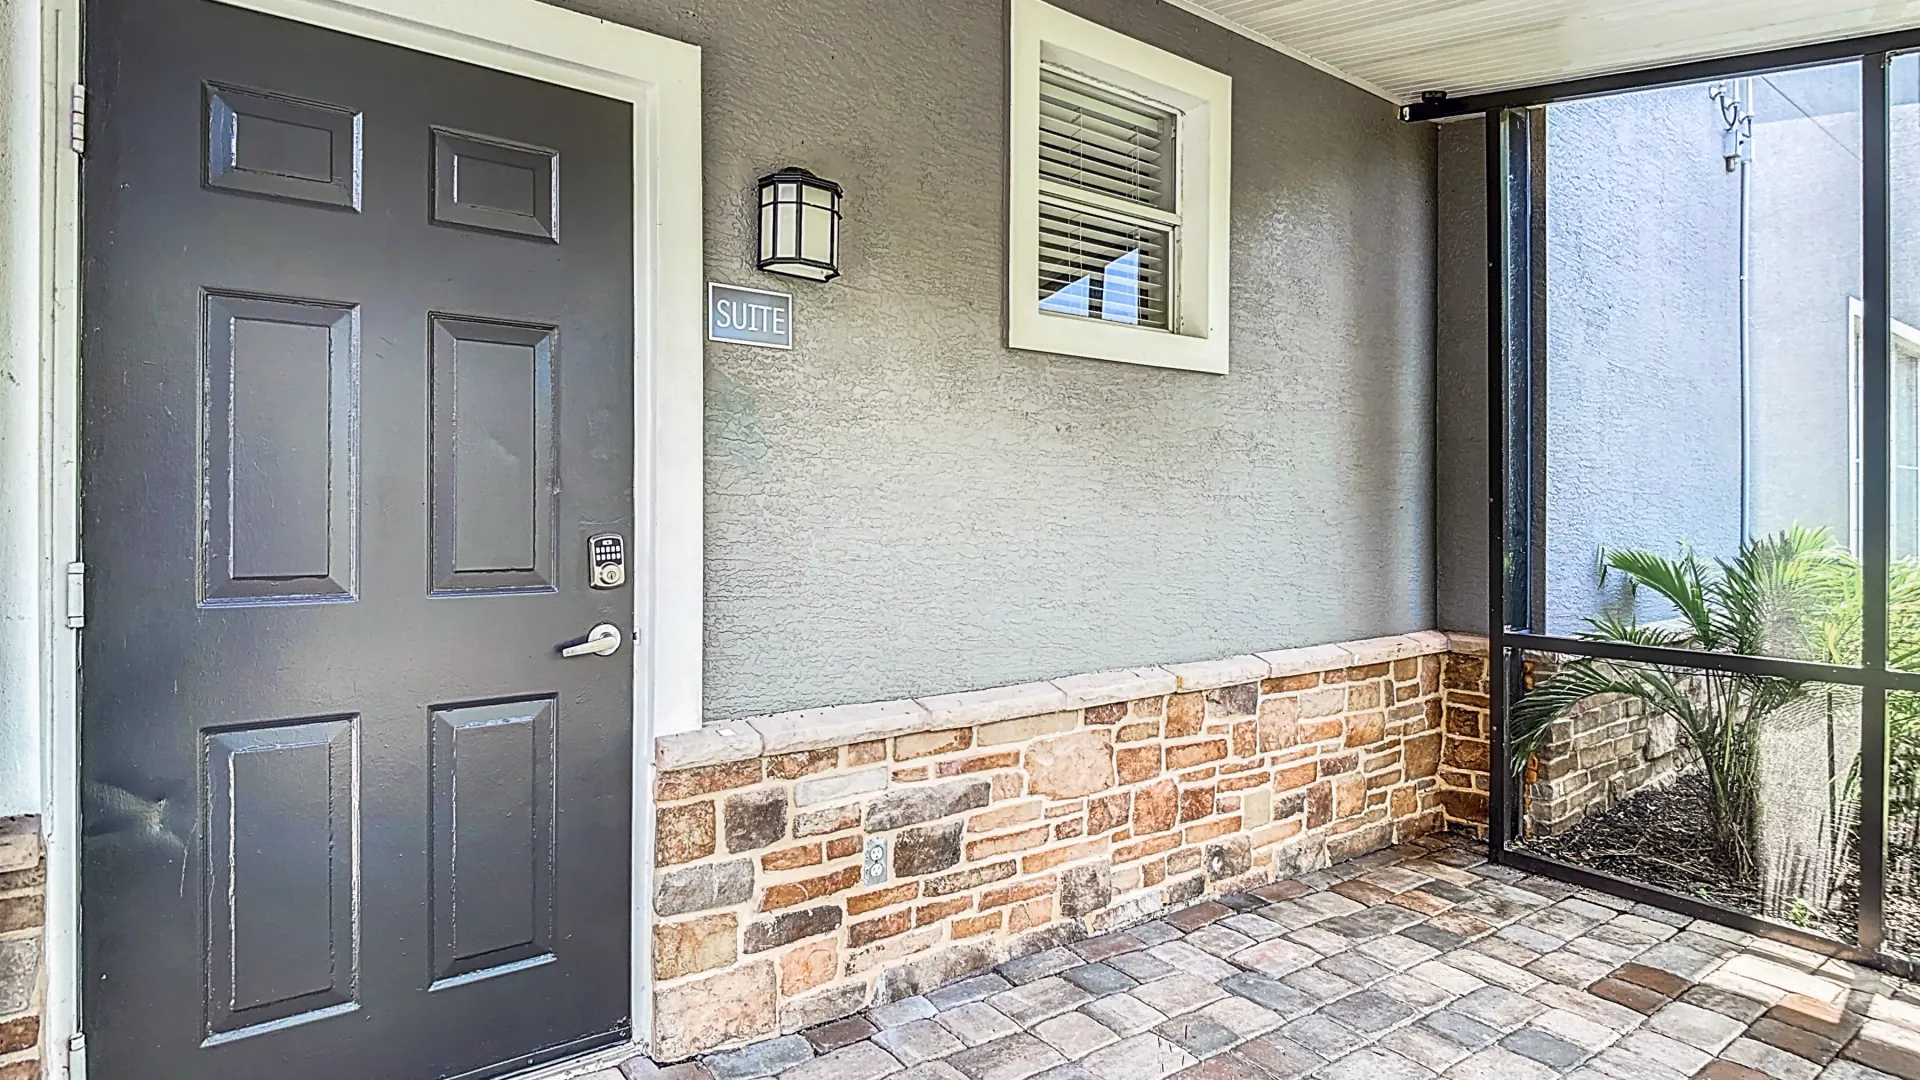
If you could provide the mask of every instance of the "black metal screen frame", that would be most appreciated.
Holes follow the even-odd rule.
[[[1920,976],[1920,959],[1888,952],[1884,931],[1888,755],[1885,702],[1890,691],[1920,691],[1920,673],[1888,669],[1887,600],[1889,562],[1891,301],[1890,127],[1889,66],[1895,51],[1920,50],[1919,30],[1731,59],[1716,60],[1403,109],[1406,120],[1484,113],[1486,141],[1488,292],[1489,552],[1490,856],[1499,863],[1862,962],[1908,977]],[[1537,152],[1545,104],[1707,79],[1858,61],[1862,77],[1864,327],[1861,388],[1863,625],[1860,667],[1596,641],[1544,633],[1538,556],[1544,515],[1536,486],[1543,429],[1537,421],[1544,343],[1536,329],[1544,298],[1537,286],[1544,263],[1542,161]],[[1689,897],[1520,850],[1521,810],[1506,723],[1507,708],[1522,693],[1528,653],[1549,653],[1832,683],[1860,688],[1862,766],[1857,943],[1846,943]]]

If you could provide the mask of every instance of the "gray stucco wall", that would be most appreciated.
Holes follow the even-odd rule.
[[[788,353],[708,346],[706,711],[710,717],[961,690],[1080,672],[1399,632],[1431,626],[1433,131],[1397,121],[1392,105],[1158,0],[1065,0],[1062,6],[1234,77],[1231,374],[1223,378],[1004,349],[1007,11],[1004,4],[823,0],[802,5],[730,0],[567,0],[567,6],[703,46],[708,270],[711,278],[795,292],[797,349]],[[762,277],[751,269],[751,194],[756,176],[792,162],[847,186],[844,279],[824,286]]]
[[[1436,358],[1434,434],[1435,476],[1435,599],[1437,624],[1446,629],[1485,632],[1488,628],[1487,474],[1487,215],[1484,178],[1485,124],[1478,118],[1437,125]]]
[[[1753,389],[1754,531],[1765,535],[1795,524],[1827,527],[1842,544],[1848,541],[1850,512],[1849,299],[1862,296],[1860,72],[1856,65],[1772,74],[1752,81],[1756,121],[1751,181],[1752,256],[1751,384]]]
[[[1706,557],[1731,555],[1740,543],[1741,412],[1739,364],[1738,176],[1724,169],[1719,109],[1700,85],[1552,106],[1547,118],[1546,629],[1554,634],[1579,631],[1586,617],[1604,612],[1625,615],[1621,578],[1600,581],[1596,556],[1601,548],[1643,547],[1671,555],[1684,541]],[[1659,617],[1665,609],[1643,605],[1642,617]]]
[[[1729,552],[1741,534],[1738,332],[1739,178],[1721,165],[1720,121],[1703,85],[1549,108],[1549,627],[1569,631],[1588,613],[1618,608],[1619,593],[1599,587],[1592,567],[1604,545],[1641,544],[1666,552],[1689,540],[1707,555]],[[1757,119],[1749,177],[1750,348],[1752,515],[1745,531],[1758,536],[1796,524],[1827,527],[1844,543],[1848,530],[1848,298],[1861,295],[1859,70],[1850,65],[1773,74],[1734,88],[1749,97]],[[1440,134],[1436,459],[1437,609],[1443,625],[1485,621],[1484,408],[1469,397],[1484,379],[1484,314],[1469,325],[1464,317],[1485,305],[1482,129],[1478,122],[1447,125]],[[1920,114],[1911,65],[1896,76],[1893,117],[1895,192],[1920,175]],[[1896,226],[1894,311],[1904,322],[1920,316],[1920,243]]]
[[[1850,531],[1849,350],[1856,331],[1849,325],[1848,300],[1861,297],[1861,130],[1859,70],[1853,65],[1775,74],[1755,81],[1754,254],[1755,317],[1753,330],[1755,406],[1756,529],[1769,532],[1794,523],[1827,527],[1844,543]],[[1904,56],[1892,66],[1891,159],[1894,221],[1892,315],[1907,326],[1920,326],[1920,236],[1911,225],[1920,207],[1910,193],[1920,188],[1920,60]],[[1894,375],[1896,489],[1892,551],[1899,558],[1920,553],[1919,497],[1913,467],[1920,459],[1912,403],[1912,348],[1904,345]]]
[[[1602,584],[1596,561],[1601,547],[1643,546],[1671,554],[1683,540],[1708,556],[1730,553],[1739,542],[1740,414],[1738,371],[1738,188],[1721,163],[1718,113],[1702,87],[1689,87],[1554,106],[1547,111],[1546,245],[1546,630],[1576,632],[1589,614],[1625,613],[1619,577]],[[1446,523],[1436,541],[1437,604],[1443,625],[1483,627],[1486,620],[1485,407],[1467,398],[1485,391],[1484,128],[1477,122],[1446,125],[1440,133],[1438,306],[1442,317],[1436,375],[1439,400],[1461,399],[1436,417],[1436,521]],[[1451,325],[1455,315],[1476,308],[1478,320]],[[1642,617],[1662,614],[1649,604]]]

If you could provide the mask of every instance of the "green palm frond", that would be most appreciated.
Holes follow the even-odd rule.
[[[1676,559],[1637,549],[1604,551],[1603,568],[1624,574],[1671,605],[1680,618],[1650,625],[1608,616],[1589,618],[1581,637],[1640,645],[1717,652],[1830,657],[1859,656],[1858,569],[1825,530],[1796,527],[1746,542],[1733,557],[1704,562],[1687,546]],[[1669,717],[1703,774],[1710,790],[1709,827],[1716,848],[1742,875],[1753,868],[1759,732],[1766,718],[1809,693],[1807,682],[1698,668],[1581,659],[1562,664],[1509,710],[1508,730],[1516,774],[1542,749],[1554,724],[1598,696],[1619,695],[1638,701],[1647,713]],[[1920,659],[1920,567],[1911,576],[1915,654]]]
[[[1691,629],[1685,644],[1711,649],[1718,646],[1718,631],[1708,601],[1704,579],[1704,566],[1689,548],[1676,560],[1641,549],[1612,549],[1603,552],[1603,567],[1628,575],[1636,585],[1651,590],[1670,602]]]
[[[1702,587],[1715,628],[1718,647],[1742,654],[1798,653],[1806,635],[1805,616],[1817,607],[1823,578],[1814,569],[1824,554],[1834,551],[1830,534],[1824,529],[1811,529],[1795,526],[1772,535],[1747,541],[1732,559],[1715,560],[1719,573]]]
[[[1578,632],[1579,637],[1586,640],[1619,642],[1652,647],[1674,648],[1687,646],[1689,634],[1676,628],[1655,624],[1641,625],[1626,622],[1614,616],[1595,616],[1586,618],[1586,628]]]
[[[1541,749],[1553,724],[1590,698],[1606,694],[1637,695],[1638,685],[1619,677],[1611,665],[1604,661],[1583,659],[1569,662],[1514,703],[1508,711],[1508,739],[1511,763],[1516,777],[1524,774],[1527,763]]]
[[[1861,662],[1865,586],[1860,562],[1824,530],[1794,527],[1746,542],[1733,557],[1704,561],[1688,546],[1673,558],[1638,549],[1601,552],[1602,576],[1616,571],[1667,602],[1680,617],[1652,624],[1608,616],[1588,618],[1580,637],[1646,646],[1760,655],[1790,656],[1852,666]],[[1720,855],[1740,874],[1753,871],[1759,785],[1760,733],[1769,717],[1814,693],[1819,684],[1696,668],[1576,658],[1550,671],[1509,710],[1507,724],[1516,774],[1543,749],[1554,724],[1598,697],[1618,696],[1636,700],[1644,711],[1671,719],[1710,790],[1709,821],[1704,822]],[[1886,699],[1891,812],[1920,824],[1920,693],[1896,692]],[[1889,667],[1920,673],[1920,557],[1892,560],[1885,589]],[[1860,782],[1858,762],[1833,779],[1840,817],[1857,814]]]

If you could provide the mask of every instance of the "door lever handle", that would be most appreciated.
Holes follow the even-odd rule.
[[[620,648],[622,633],[617,627],[609,623],[602,623],[593,627],[583,641],[561,647],[559,651],[562,658],[574,658],[592,655],[603,656],[612,655]]]

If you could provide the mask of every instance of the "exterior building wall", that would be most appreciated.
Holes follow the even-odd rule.
[[[984,687],[1093,671],[1432,627],[1431,547],[1433,131],[1400,123],[1391,104],[1160,0],[1062,0],[1062,7],[1232,76],[1231,373],[1222,377],[1006,349],[1007,5],[836,0],[800,5],[733,0],[565,0],[567,6],[703,47],[707,264],[711,279],[794,292],[796,347],[790,352],[707,345],[706,714],[711,719]],[[821,286],[754,271],[755,178],[793,163],[846,185],[843,278]]]
[[[0,283],[0,816],[41,812],[44,629],[43,608],[49,560],[43,559],[40,534],[43,485],[41,445],[43,401],[41,303],[47,269],[41,258],[41,164],[39,142],[31,137],[0,139]],[[11,132],[37,132],[47,81],[38,76],[42,56],[41,5],[34,3],[0,3],[0,119]]]
[[[1253,886],[1469,820],[1485,799],[1452,801],[1443,784],[1443,680],[1450,664],[1448,635],[1430,633],[1058,680],[976,693],[765,717],[660,740],[658,770],[654,1055],[664,1061],[802,1028],[920,992],[1008,958],[1140,921],[1199,898]],[[885,843],[884,881],[862,884],[863,851],[876,840]]]
[[[1729,553],[1740,537],[1739,176],[1723,169],[1720,117],[1704,85],[1550,107],[1548,155],[1547,586],[1550,628],[1571,631],[1587,613],[1626,613],[1621,594],[1602,586],[1594,569],[1599,548],[1642,545],[1667,553],[1689,541],[1704,555]],[[1794,525],[1826,527],[1844,544],[1849,531],[1849,298],[1861,295],[1859,70],[1852,64],[1778,73],[1728,86],[1748,95],[1756,119],[1749,171],[1749,413],[1745,446],[1753,489],[1745,534],[1763,535]],[[1486,301],[1483,124],[1441,124],[1437,157],[1436,608],[1439,625],[1463,629],[1485,624],[1486,583],[1485,446]],[[1896,76],[1891,120],[1896,221],[1904,192],[1920,181],[1920,89]],[[1911,326],[1920,321],[1920,243],[1912,229],[1894,230],[1894,316]]]
[[[1732,555],[1742,539],[1738,176],[1725,170],[1720,110],[1703,86],[1691,85],[1551,106],[1546,112],[1546,317],[1544,486],[1545,628],[1552,633],[1577,633],[1586,617],[1606,613],[1656,620],[1670,613],[1658,598],[1630,597],[1619,574],[1601,580],[1598,555],[1604,549],[1643,547],[1668,555],[1688,543],[1703,557]]]
[[[1436,125],[1436,310],[1434,428],[1435,625],[1455,630],[1484,632],[1489,629],[1488,538],[1487,362],[1488,358],[1487,223],[1484,122],[1478,118]]]
[[[1753,531],[1763,535],[1794,525],[1828,528],[1843,545],[1848,540],[1851,496],[1850,450],[1849,300],[1862,297],[1861,146],[1859,67],[1853,65],[1780,73],[1752,81],[1756,122],[1750,184],[1752,315],[1750,331],[1753,420],[1750,439],[1755,481]],[[1911,131],[1913,107],[1896,110]]]
[[[42,965],[45,915],[44,894],[46,875],[37,817],[0,818],[0,1080],[37,1080],[41,1075],[40,1022],[45,989]]]

